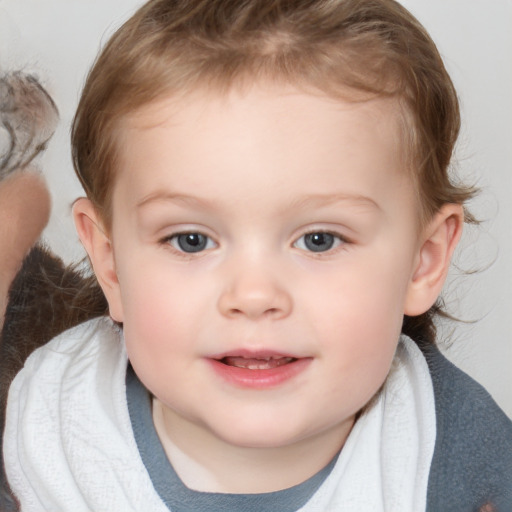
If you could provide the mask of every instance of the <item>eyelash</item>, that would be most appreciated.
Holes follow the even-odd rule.
[[[347,238],[338,233],[326,230],[312,230],[302,235],[294,242],[293,246],[297,248],[316,255],[322,255],[326,253],[331,253],[335,252],[350,242]],[[324,250],[315,250],[307,247],[308,243],[308,237],[314,237],[319,235],[322,237],[327,237],[331,245]],[[301,248],[299,244],[302,240],[304,241]],[[322,245],[320,242],[318,246]],[[310,242],[314,240],[310,240]]]
[[[334,252],[341,247],[351,242],[339,233],[323,230],[312,230],[300,236],[293,244],[294,247],[312,254],[320,255]],[[202,253],[209,249],[215,248],[217,244],[207,235],[198,231],[187,231],[173,234],[164,238],[159,242],[163,245],[170,246],[178,253],[185,255],[190,255]],[[188,248],[193,250],[186,250],[183,246],[188,243]]]
[[[206,250],[211,249],[217,245],[212,239],[212,238],[198,231],[188,231],[186,232],[176,233],[166,237],[160,241],[161,244],[169,246],[169,245],[178,253],[186,255],[191,255],[204,252]],[[183,243],[188,243],[189,247],[194,248],[194,246],[199,246],[199,250],[193,250],[187,251],[181,246],[180,241]],[[190,237],[196,237],[195,241]],[[183,238],[189,237],[188,241]]]

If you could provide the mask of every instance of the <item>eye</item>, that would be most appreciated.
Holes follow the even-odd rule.
[[[209,237],[201,233],[195,232],[189,232],[187,233],[182,233],[174,235],[168,238],[167,242],[178,251],[188,253],[196,253],[215,247],[215,242]]]
[[[341,245],[345,240],[338,235],[328,232],[318,231],[320,232],[314,232],[308,233],[299,238],[295,243],[294,246],[300,249],[317,253],[329,251]]]

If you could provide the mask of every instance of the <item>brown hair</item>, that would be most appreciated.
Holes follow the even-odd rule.
[[[435,45],[423,27],[407,10],[392,0],[152,0],[143,6],[115,33],[99,56],[87,79],[72,129],[72,147],[75,170],[88,196],[94,202],[108,230],[111,220],[111,194],[121,148],[117,142],[123,118],[164,95],[185,93],[199,87],[214,87],[222,91],[240,83],[262,79],[315,88],[333,96],[345,94],[347,90],[364,93],[365,97],[380,96],[397,97],[403,116],[404,147],[416,187],[421,220],[426,222],[445,203],[463,203],[473,195],[475,190],[454,184],[449,177],[449,165],[460,126],[460,116],[456,92]],[[438,304],[417,318],[405,317],[403,332],[414,338],[433,342],[435,335],[433,316],[442,310]]]

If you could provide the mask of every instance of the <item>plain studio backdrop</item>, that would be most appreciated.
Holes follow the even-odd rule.
[[[454,162],[461,180],[481,187],[481,195],[471,203],[471,210],[482,222],[479,227],[466,230],[444,293],[450,312],[468,322],[446,323],[441,328],[441,345],[453,361],[484,385],[511,418],[512,414],[512,33],[512,0],[407,0],[402,3],[413,12],[428,30],[438,46],[458,91],[462,105],[463,126]],[[142,2],[138,0],[0,0],[0,71],[20,69],[36,75],[47,88],[59,107],[61,122],[47,152],[40,161],[52,193],[53,209],[50,223],[43,238],[67,262],[79,261],[84,255],[73,226],[70,213],[72,201],[83,193],[72,169],[69,141],[70,124],[86,74],[100,47],[108,37]]]

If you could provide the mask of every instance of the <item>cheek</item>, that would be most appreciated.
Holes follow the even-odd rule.
[[[157,396],[166,398],[167,387],[176,388],[183,376],[194,350],[190,341],[194,323],[189,322],[190,314],[183,306],[184,301],[179,299],[178,294],[165,289],[161,280],[146,279],[139,283],[132,283],[124,289],[126,320],[123,325],[125,344],[129,359],[139,377],[148,389]]]
[[[308,310],[315,312],[315,318],[310,322],[325,328],[329,327],[334,331],[357,334],[362,333],[380,333],[380,337],[385,337],[400,331],[403,315],[407,286],[407,279],[404,273],[400,273],[394,265],[377,265],[372,261],[366,262],[362,260],[358,265],[351,265],[325,276],[322,280],[312,280],[305,288],[312,290],[309,296],[303,294],[303,300],[307,302],[303,313],[307,315]]]
[[[131,269],[124,269],[123,275],[128,278],[120,280],[121,292],[125,317],[124,329],[127,346],[141,345],[156,358],[193,347],[191,340],[197,339],[209,317],[204,305],[212,302],[211,294],[208,290],[208,284],[203,280],[195,280],[183,270],[170,269],[166,259],[162,263],[161,258],[144,258],[144,264],[137,262],[137,258],[132,258]]]
[[[124,290],[124,308],[126,321],[124,323],[126,341],[142,343],[162,350],[171,348],[171,339],[174,343],[181,338],[180,333],[186,329],[186,320],[190,314],[184,300],[180,300],[175,292],[163,290],[160,284],[145,281],[144,287],[131,287]]]
[[[401,330],[403,318],[403,306],[405,295],[404,279],[396,275],[396,268],[389,264],[381,265],[361,261],[361,265],[352,265],[349,272],[341,271],[323,283],[323,293],[316,293],[316,299],[312,296],[304,308],[303,314],[308,320],[308,326],[315,331],[312,335],[322,342],[322,348],[327,356],[332,358],[333,382],[340,376],[359,388],[364,400],[370,398],[385,380],[394,355]]]

